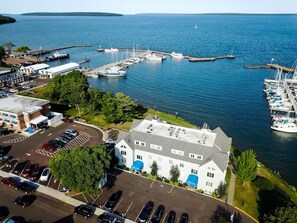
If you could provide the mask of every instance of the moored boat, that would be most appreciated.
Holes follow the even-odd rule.
[[[158,55],[153,53],[149,53],[151,54],[148,54],[145,56],[147,60],[152,61],[157,61],[161,62],[167,58],[162,56],[163,55]]]
[[[104,49],[104,52],[107,53],[116,53],[120,51],[116,48],[111,48],[109,49]]]
[[[282,120],[284,121],[274,121],[272,126],[271,127],[272,130],[284,132],[289,133],[297,133],[297,127],[296,123],[289,122],[286,120]]]
[[[171,55],[172,58],[181,59],[185,58],[184,57],[184,55],[182,53],[172,52]]]

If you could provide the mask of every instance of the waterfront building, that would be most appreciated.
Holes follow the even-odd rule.
[[[34,98],[16,95],[9,96],[0,98],[0,126],[6,126],[12,129],[19,130],[30,127],[37,127],[38,124],[48,121],[48,116],[47,116],[50,112],[50,108],[49,101],[41,99]]]
[[[8,68],[4,68],[0,67],[0,87],[10,87],[15,85],[16,84],[20,83],[24,81],[24,77],[22,73],[16,70],[15,70]]]
[[[66,64],[54,67],[47,69],[45,69],[39,70],[40,77],[43,78],[52,78],[57,75],[60,74],[66,74],[74,70],[79,69],[79,64],[77,63],[71,62]]]
[[[26,75],[37,75],[40,70],[47,69],[50,67],[48,64],[42,63],[41,64],[37,64],[29,66],[23,67],[20,68],[21,72]]]
[[[200,129],[187,128],[166,123],[157,118],[148,117],[143,120],[134,120],[130,132],[121,132],[116,142],[115,151],[115,155],[119,160],[119,164],[128,167],[137,172],[145,171],[151,173],[151,164],[155,161],[158,167],[158,176],[170,179],[170,171],[173,166],[177,166],[180,172],[179,183],[186,183],[190,186],[203,190],[205,194],[210,194],[218,188],[220,182],[224,182],[228,163],[232,139],[227,136],[219,127],[213,130],[208,129],[207,125]]]

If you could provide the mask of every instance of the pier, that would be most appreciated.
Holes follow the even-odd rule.
[[[248,66],[244,66],[245,69],[272,69],[276,70],[279,69],[283,71],[285,73],[294,73],[294,69],[279,65],[275,64],[267,64],[265,65]]]
[[[36,56],[50,53],[56,51],[72,48],[76,48],[89,47],[93,47],[90,45],[67,45],[69,46],[65,46],[56,48],[48,49],[44,49],[34,50],[29,53],[31,55]]]
[[[136,57],[145,58],[145,56],[151,53],[156,54],[171,56],[171,52],[162,51],[156,50],[133,49],[134,48],[116,48],[120,51],[132,51],[140,53]],[[189,62],[203,62],[214,61],[220,59],[235,59],[235,56],[231,55],[222,56],[212,57],[205,57],[207,58],[201,57],[186,55],[184,55],[184,58],[189,60]],[[97,74],[101,71],[111,68],[111,67],[121,65],[130,60],[134,58],[132,57],[126,59],[115,62],[90,70],[86,72],[85,73],[86,76],[93,76]]]

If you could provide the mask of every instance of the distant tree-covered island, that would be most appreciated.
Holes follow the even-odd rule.
[[[24,13],[20,15],[31,16],[124,16],[121,14],[114,13],[102,12],[34,12],[30,13]]]
[[[3,24],[9,23],[13,23],[17,21],[15,19],[8,16],[6,16],[0,15],[0,25]]]

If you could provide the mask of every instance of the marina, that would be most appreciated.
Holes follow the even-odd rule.
[[[296,76],[297,74],[296,67],[293,72],[289,73],[290,74],[283,75],[282,69],[277,69],[276,74],[274,79],[264,79],[264,89],[271,113],[272,121],[271,129],[277,131],[291,133],[297,133],[297,81]]]
[[[121,72],[123,72],[122,68],[127,68],[132,65],[144,61],[144,59],[154,62],[162,62],[167,59],[167,56],[171,57],[175,59],[188,59],[189,62],[203,62],[214,61],[220,59],[235,59],[235,56],[231,55],[222,56],[214,57],[207,57],[207,58],[184,55],[181,53],[174,52],[170,52],[155,50],[147,50],[131,48],[116,48],[104,49],[100,46],[96,51],[100,53],[106,53],[115,54],[121,51],[129,51],[133,52],[131,57],[104,65],[100,67],[94,69],[90,69],[84,72],[86,76],[91,77],[113,77],[125,77],[126,73],[117,73],[115,76],[113,71],[113,75],[108,75],[112,71],[109,69],[114,69],[114,67],[121,67]]]

